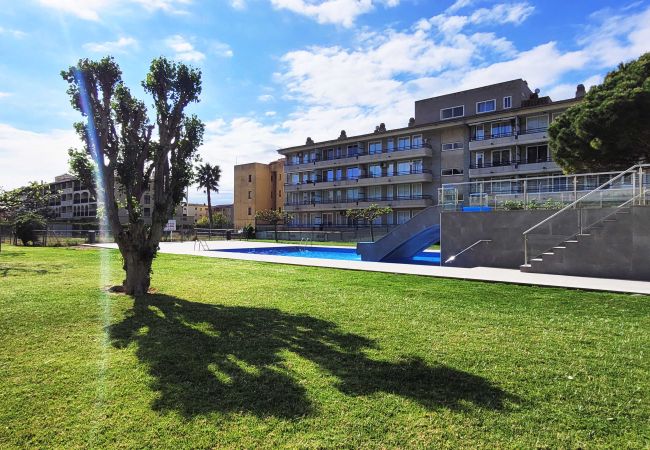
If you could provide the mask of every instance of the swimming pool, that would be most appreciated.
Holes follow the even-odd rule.
[[[285,247],[269,247],[253,248],[231,249],[223,249],[217,251],[224,252],[266,255],[298,257],[356,261],[361,261],[361,257],[356,253],[356,249],[352,248],[340,247],[299,246],[287,246]],[[440,265],[440,251],[425,251],[419,253],[411,259],[406,260],[392,261],[390,262],[409,264]]]

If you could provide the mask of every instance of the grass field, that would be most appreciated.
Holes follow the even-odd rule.
[[[153,266],[156,294],[135,299],[99,289],[121,279],[119,255],[109,250],[3,247],[0,257],[0,447],[75,448],[87,447],[154,448],[271,448],[648,448],[650,444],[650,334],[650,299],[645,297],[292,266],[161,254]]]

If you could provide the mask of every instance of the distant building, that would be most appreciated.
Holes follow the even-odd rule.
[[[208,217],[208,204],[188,203],[184,209],[184,212],[186,212],[187,216],[193,216],[195,225],[201,218]],[[220,205],[213,205],[212,207],[213,213],[222,214],[227,220],[228,224],[233,224],[233,204],[222,204]]]
[[[260,210],[271,209],[284,209],[284,204],[284,158],[268,164],[252,163],[234,166],[234,228],[241,228],[249,224],[255,224],[255,213]]]
[[[95,228],[99,225],[97,213],[98,209],[98,203],[89,190],[77,177],[69,174],[64,174],[55,177],[55,181],[49,184],[51,191],[60,193],[50,200],[50,206],[54,213],[53,227],[59,229],[72,229]],[[178,229],[195,226],[194,210],[188,210],[186,204],[180,204],[172,218],[176,221]],[[145,223],[151,223],[151,215],[153,204],[152,195],[148,189],[140,200]],[[128,222],[128,216],[125,209],[119,209],[120,222],[124,224]],[[118,201],[124,197],[117,187],[116,197]]]

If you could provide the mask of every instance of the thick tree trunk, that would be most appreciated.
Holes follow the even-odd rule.
[[[126,294],[137,296],[146,294],[150,286],[151,278],[151,268],[154,256],[152,252],[132,250],[123,251],[124,265],[124,269],[126,273],[126,277],[123,283],[123,287]]]

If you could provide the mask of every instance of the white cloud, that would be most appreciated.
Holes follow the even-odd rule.
[[[276,111],[267,111],[263,114],[267,117],[273,117],[277,115]]]
[[[174,58],[177,59],[188,62],[199,62],[205,59],[205,54],[195,49],[194,45],[182,36],[177,34],[169,37],[165,41],[166,46],[175,52]]]
[[[130,48],[137,47],[138,43],[137,40],[131,37],[120,37],[117,41],[96,42],[92,42],[84,44],[83,48],[91,52],[100,53],[122,53],[126,52]]]
[[[230,3],[232,8],[239,10],[242,10],[246,8],[246,4],[245,0],[231,0]]]
[[[159,10],[172,14],[188,14],[184,7],[189,4],[192,0],[38,0],[41,5],[64,13],[73,15],[83,20],[96,21],[100,21],[102,15],[118,11],[122,11],[130,5],[135,5],[151,12]]]
[[[12,93],[6,92],[4,92],[0,91],[0,99],[8,97],[12,95]]]
[[[7,124],[0,123],[0,167],[2,167],[2,187],[6,189],[15,188],[26,184],[30,181],[52,181],[55,176],[69,171],[67,149],[80,146],[80,142],[73,130],[53,130],[45,132],[35,132],[17,128]]]
[[[473,0],[456,0],[451,6],[447,8],[446,12],[451,13],[453,13],[459,10],[471,5],[473,2]]]
[[[258,100],[262,102],[267,102],[272,101],[274,100],[274,96],[269,94],[264,94],[259,96],[258,95]]]
[[[270,0],[272,5],[279,9],[286,9],[291,11],[311,18],[322,24],[332,24],[341,25],[345,27],[351,27],[358,16],[369,12],[374,9],[374,5],[373,0]],[[399,0],[384,0],[380,2],[386,7],[393,7],[399,5]]]
[[[213,41],[210,45],[211,51],[214,55],[221,57],[229,58],[234,56],[234,53],[229,45],[225,43],[217,41]]]
[[[0,27],[0,35],[9,35],[17,39],[21,39],[27,35],[28,34],[20,30],[14,29],[8,29],[1,26]]]
[[[482,8],[473,12],[469,18],[470,22],[477,24],[503,24],[510,23],[518,25],[527,19],[534,11],[534,7],[526,2],[520,3],[505,3],[497,4],[489,8]]]

